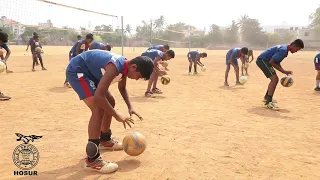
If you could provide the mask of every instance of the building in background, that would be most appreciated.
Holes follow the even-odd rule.
[[[320,48],[320,31],[319,33],[316,29],[308,28],[301,28],[303,29],[299,29],[298,38],[303,40],[305,45],[305,48],[316,49]]]
[[[2,16],[0,20],[0,25],[4,27],[8,27],[10,29],[13,36],[13,37],[12,41],[19,42],[17,41],[21,40],[21,33],[22,35],[25,31],[25,26],[24,26],[18,22],[14,20],[10,19],[9,20],[6,16]]]

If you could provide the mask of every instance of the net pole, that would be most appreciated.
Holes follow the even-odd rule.
[[[192,36],[191,32],[191,28],[189,28],[189,53],[191,50],[191,34]]]
[[[151,21],[150,28],[150,46],[152,46],[152,28],[153,24],[151,19],[150,23]]]
[[[123,16],[121,16],[121,28],[122,32],[121,39],[122,53],[122,56],[124,56],[124,33],[123,20]]]

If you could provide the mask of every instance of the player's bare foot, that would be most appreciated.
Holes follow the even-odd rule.
[[[224,82],[224,86],[229,86],[228,82]]]
[[[14,72],[10,70],[6,70],[6,73],[12,73]]]
[[[110,161],[105,161],[100,157],[93,162],[89,162],[87,158],[86,157],[86,161],[85,170],[92,171],[94,171],[105,174],[114,172],[118,170],[118,165],[116,163],[108,162]]]
[[[42,70],[48,70],[44,67],[42,67]]]
[[[115,150],[113,151],[123,150],[122,143],[115,140],[116,139],[112,139],[108,141],[101,141],[99,147],[100,150]]]
[[[35,72],[35,69],[32,69],[32,72]]]

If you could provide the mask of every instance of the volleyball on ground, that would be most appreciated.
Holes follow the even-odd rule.
[[[170,82],[170,77],[167,75],[165,75],[161,77],[161,80],[160,80],[163,85],[168,85]]]
[[[245,84],[246,83],[248,79],[247,76],[241,76],[239,79],[239,80],[241,84]]]
[[[133,156],[137,156],[141,154],[145,151],[146,147],[146,140],[145,136],[138,132],[132,132],[124,137],[122,144],[124,150],[128,155]]]
[[[0,62],[0,73],[4,72],[6,69],[6,67],[5,62],[4,64],[1,60]]]
[[[293,78],[289,76],[286,76],[282,78],[281,81],[282,86],[287,87],[288,87],[292,86],[293,82]]]
[[[206,70],[206,66],[202,66],[201,69],[204,73]]]

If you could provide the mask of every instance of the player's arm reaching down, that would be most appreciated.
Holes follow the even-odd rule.
[[[196,56],[196,63],[202,67],[205,65],[200,61],[201,57],[200,53],[199,55]]]
[[[160,75],[161,76],[168,74],[165,72],[167,71],[163,71],[158,67],[160,66],[158,65],[163,63],[162,58],[161,56],[157,56],[155,60],[154,59],[154,64],[156,73]]]
[[[126,128],[126,124],[127,124],[131,127],[130,123],[134,123],[132,119],[129,117],[124,117],[117,113],[115,110],[108,101],[106,97],[106,95],[109,91],[109,87],[114,78],[118,75],[118,71],[114,64],[110,63],[105,67],[105,73],[101,79],[99,84],[94,95],[94,100],[98,106],[102,109],[108,114],[112,116],[118,121],[123,123],[125,128]],[[92,113],[92,118],[99,118],[99,112],[95,113]],[[93,110],[95,111],[99,111],[99,107]],[[96,116],[98,117],[93,117]]]
[[[291,72],[293,71],[287,71],[283,69],[279,62],[281,62],[286,56],[284,54],[277,52],[279,53],[274,54],[272,57],[272,58],[269,63],[276,69],[284,74],[288,75],[293,73]]]
[[[129,99],[128,93],[126,88],[126,84],[127,78],[125,77],[123,77],[121,81],[118,84],[118,88],[120,93],[124,100],[127,105],[129,112],[129,113],[132,118],[132,114],[134,114],[139,117],[140,120],[143,120],[143,118],[137,113],[136,112],[133,108]]]
[[[8,44],[3,44],[3,46],[2,46],[5,51],[7,52],[5,57],[3,61],[6,63],[6,62],[10,56],[11,55],[11,51],[7,45]]]
[[[253,52],[252,52],[249,57],[250,58],[251,56],[251,59],[249,63],[251,63],[254,59]]]

